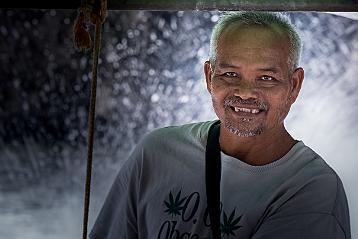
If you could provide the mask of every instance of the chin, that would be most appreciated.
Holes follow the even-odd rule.
[[[257,127],[250,127],[248,126],[246,127],[242,125],[241,126],[237,126],[233,125],[230,121],[226,120],[225,123],[225,127],[232,133],[240,137],[251,137],[259,135],[263,133],[264,129],[261,125]]]

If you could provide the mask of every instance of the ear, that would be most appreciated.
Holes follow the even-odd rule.
[[[204,69],[206,84],[208,92],[211,94],[211,80],[212,74],[210,61],[206,61],[204,64]]]
[[[289,98],[289,101],[291,105],[295,102],[299,94],[304,78],[304,69],[300,67],[296,69],[295,70],[292,75],[292,86]]]

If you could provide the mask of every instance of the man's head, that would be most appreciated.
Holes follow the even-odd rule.
[[[220,19],[212,34],[210,60],[206,62],[204,68],[208,90],[212,96],[214,109],[219,118],[230,132],[243,137],[259,135],[265,132],[272,134],[283,132],[284,128],[283,122],[299,93],[304,75],[303,68],[297,68],[301,45],[298,35],[287,19],[277,14],[261,12],[256,13],[248,12],[227,15]]]
[[[259,12],[236,12],[225,15],[219,19],[212,32],[210,43],[210,60],[212,64],[215,62],[216,57],[216,53],[218,42],[223,31],[228,27],[234,24],[239,24],[242,26],[248,26],[246,27],[254,26],[273,27],[280,30],[284,34],[288,37],[288,41],[290,53],[289,62],[287,63],[291,64],[292,69],[298,68],[302,47],[302,45],[300,37],[294,25],[290,21],[288,17],[284,15],[279,13]]]

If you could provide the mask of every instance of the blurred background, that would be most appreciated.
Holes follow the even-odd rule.
[[[91,75],[90,53],[80,53],[75,50],[72,41],[72,28],[77,12],[73,10],[40,10],[0,9],[0,238],[53,239],[80,238],[82,234],[83,200],[86,161],[87,113]],[[205,87],[202,66],[209,53],[209,39],[212,27],[221,13],[212,11],[179,11],[171,12],[149,11],[110,11],[103,28],[103,37],[99,73],[92,187],[89,228],[93,224],[114,178],[130,151],[145,133],[159,127],[215,119],[210,98]],[[298,28],[303,39],[304,48],[301,63],[305,70],[306,75],[302,90],[286,121],[287,128],[296,137],[318,152],[340,176],[344,184],[348,198],[351,216],[352,238],[358,238],[358,193],[354,185],[357,181],[358,127],[356,123],[358,115],[358,26],[355,13],[349,17],[323,12],[287,12]]]

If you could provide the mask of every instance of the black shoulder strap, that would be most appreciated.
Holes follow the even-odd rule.
[[[220,120],[211,126],[209,130],[206,149],[206,164],[205,168],[206,184],[206,191],[208,210],[210,218],[210,223],[213,236],[213,239],[221,239],[220,224],[220,192],[221,170],[221,160],[219,139],[220,131]]]

